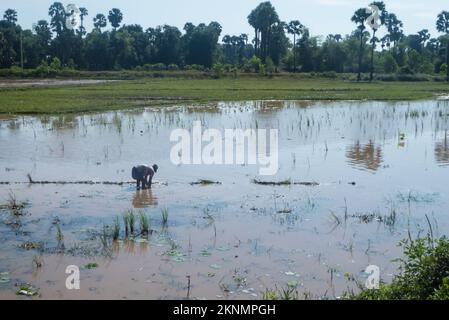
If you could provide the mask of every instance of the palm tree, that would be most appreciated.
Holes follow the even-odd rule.
[[[376,45],[376,43],[380,40],[376,37],[376,33],[378,30],[377,26],[376,28],[377,22],[376,20],[373,24],[374,26],[371,41],[372,45],[371,54],[370,76],[370,81],[374,80],[373,79],[374,69],[374,53]],[[371,5],[371,6],[375,6],[379,9],[380,13],[380,23],[379,27],[383,25],[385,25],[386,18],[388,14],[386,11],[384,2],[380,1],[374,1]]]
[[[442,33],[444,33],[449,37],[449,11],[442,11],[438,16],[436,26],[438,31]],[[449,39],[448,40],[447,38],[446,55],[446,60],[447,78],[448,83],[449,81]]]
[[[98,14],[94,17],[93,21],[94,23],[94,27],[100,31],[101,33],[101,28],[102,28],[106,27],[107,23],[106,17],[102,14]]]
[[[288,33],[293,35],[293,52],[294,68],[294,72],[296,72],[296,36],[298,36],[301,34],[304,27],[298,20],[293,20],[286,25],[286,28]]]
[[[3,18],[9,23],[15,25],[15,24],[17,21],[17,11],[16,11],[13,9],[7,9],[4,13]]]
[[[363,44],[364,32],[366,29],[365,23],[367,19],[370,15],[365,8],[359,8],[354,14],[351,19],[351,21],[358,25],[357,26],[358,35],[360,39],[359,55],[358,64],[358,75],[357,80],[360,81],[361,79],[362,57],[363,59]]]
[[[389,42],[387,43],[389,47],[390,42],[392,42],[395,47],[396,45],[404,36],[402,28],[403,28],[403,24],[401,20],[399,20],[395,14],[391,13],[389,13],[386,17],[385,22],[388,32],[388,38]]]
[[[65,27],[66,15],[65,9],[62,3],[58,2],[54,2],[50,7],[48,12],[51,17],[51,19],[50,24],[53,30],[54,31],[59,35],[61,34]]]
[[[119,9],[115,8],[113,8],[113,9],[109,11],[108,19],[110,23],[114,29],[115,30],[119,27],[123,19],[123,15],[121,11]]]
[[[86,33],[86,31],[84,27],[84,17],[88,15],[88,10],[85,8],[83,7],[79,9],[80,11],[80,18],[81,22],[80,29],[80,33],[81,35],[85,35]]]

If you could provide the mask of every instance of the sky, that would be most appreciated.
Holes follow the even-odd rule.
[[[111,8],[117,7],[124,13],[124,24],[139,24],[145,28],[166,24],[177,26],[181,30],[186,22],[197,24],[203,22],[218,21],[224,29],[222,35],[247,33],[252,36],[253,31],[247,22],[247,16],[262,0],[117,0],[61,0],[64,5],[71,3],[89,10],[86,26],[89,31],[92,27],[92,19],[98,12],[106,15]],[[309,28],[312,35],[343,34],[349,34],[355,27],[350,20],[353,13],[357,8],[366,7],[371,1],[355,0],[271,0],[282,21],[299,20]],[[433,36],[437,36],[435,25],[436,16],[443,10],[449,11],[449,0],[385,0],[388,11],[395,13],[404,23],[405,34],[414,33],[422,29],[428,29]],[[24,28],[31,28],[34,23],[41,19],[49,20],[48,8],[55,0],[0,0],[0,9],[2,13],[8,8],[17,9],[19,22]]]

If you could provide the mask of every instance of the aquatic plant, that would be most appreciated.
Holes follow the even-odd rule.
[[[406,239],[399,244],[403,247],[405,258],[401,259],[401,273],[393,278],[391,284],[380,283],[380,289],[366,289],[363,285],[359,284],[360,293],[347,292],[344,297],[348,299],[365,300],[448,300],[449,298],[449,239],[443,238],[435,240],[429,236],[415,240]]]
[[[140,226],[140,230],[142,235],[148,235],[149,233],[149,229],[150,229],[148,216],[143,212],[140,212],[139,215]]]
[[[123,220],[125,228],[125,236],[128,237],[129,233],[129,211],[126,211],[123,215]]]
[[[161,211],[162,218],[162,222],[165,226],[168,222],[168,218],[169,212],[167,208],[163,208]]]
[[[120,233],[120,225],[119,218],[117,215],[114,219],[113,226],[113,240],[116,241],[119,239]]]
[[[58,247],[61,249],[65,248],[64,247],[64,236],[60,227],[60,223],[56,224],[56,239],[58,243]]]
[[[129,227],[131,235],[133,235],[135,230],[135,227],[136,217],[133,211],[131,210],[130,209],[128,213],[129,221]]]

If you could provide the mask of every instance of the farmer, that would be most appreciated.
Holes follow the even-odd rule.
[[[132,170],[132,178],[137,181],[137,190],[140,190],[140,186],[142,183],[142,189],[147,189],[147,185],[149,189],[151,189],[152,181],[152,179],[154,175],[157,171],[158,170],[158,166],[156,164],[151,167],[145,165],[141,165],[133,167]]]

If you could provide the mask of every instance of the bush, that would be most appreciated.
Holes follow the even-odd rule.
[[[62,70],[62,64],[59,58],[55,57],[54,57],[50,65],[51,72],[52,71],[57,71]]]
[[[194,65],[187,65],[185,68],[185,70],[189,70],[204,71],[204,66],[200,65],[192,64]]]
[[[401,260],[402,265],[401,268],[402,272],[394,278],[391,284],[382,284],[379,290],[373,289],[374,290],[363,289],[361,293],[357,295],[347,296],[347,298],[365,300],[449,300],[449,240],[445,238],[434,240],[430,238],[420,239],[414,241],[404,241],[400,243],[404,249],[405,259]]]
[[[178,65],[176,64],[170,64],[167,66],[167,70],[172,71],[178,71],[179,69]]]
[[[162,71],[167,69],[166,65],[162,63],[158,63],[156,64],[145,64],[143,67],[144,70],[147,71]]]
[[[242,68],[244,72],[251,72],[260,73],[260,67],[262,64],[261,60],[255,55],[253,55],[251,59],[245,61],[245,62]],[[264,71],[263,74],[265,73]]]
[[[217,79],[221,78],[223,76],[224,72],[224,66],[222,64],[218,63],[216,64],[214,64],[212,69],[214,74],[214,78]]]

